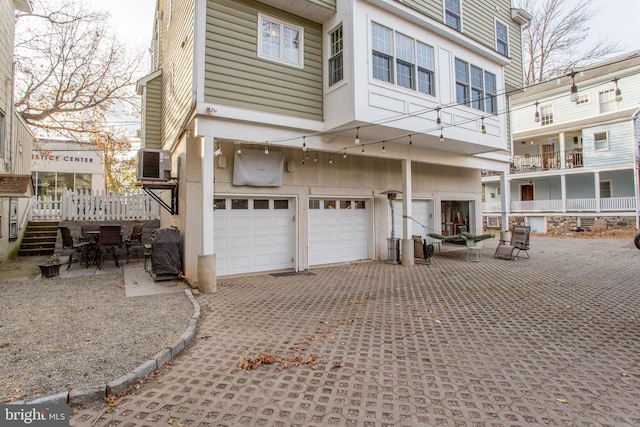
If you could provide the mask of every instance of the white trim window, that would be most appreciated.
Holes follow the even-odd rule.
[[[391,83],[393,83],[393,60],[392,37],[392,30],[391,30],[374,23],[372,25],[372,64],[373,78],[379,80]]]
[[[330,33],[330,47],[329,70],[329,87],[334,84],[343,80],[344,74],[343,49],[343,26],[341,24]]]
[[[553,124],[554,120],[553,113],[553,105],[549,104],[548,105],[544,105],[540,107],[541,126],[545,126]]]
[[[258,56],[261,58],[301,68],[303,67],[303,28],[260,14],[258,25],[259,29],[258,48]]]
[[[600,113],[602,114],[616,111],[615,93],[614,89],[607,89],[609,90],[599,91],[599,105]]]
[[[372,75],[374,79],[394,84],[407,89],[415,90],[421,93],[434,96],[435,92],[435,73],[434,48],[400,33],[395,32],[376,23],[372,23]]]
[[[609,148],[609,142],[608,133],[609,132],[606,131],[602,132],[597,132],[593,134],[594,144],[594,150],[597,151],[607,151]]]
[[[590,103],[590,98],[589,93],[585,93],[583,94],[579,94],[578,96],[578,100],[574,103],[577,105],[586,104]]]
[[[508,26],[502,22],[498,20],[495,21],[496,41],[496,51],[506,57],[510,56],[509,55],[509,47]]]
[[[462,0],[444,0],[444,21],[446,25],[458,31],[462,31],[462,6],[461,4]]]
[[[455,58],[455,65],[456,89],[456,102],[461,105],[465,105],[478,110],[493,114],[497,114],[497,83],[495,74],[486,71],[465,61]]]
[[[608,180],[606,181],[600,181],[599,185],[600,187],[600,198],[612,198],[612,193],[613,195],[612,188],[612,181]]]

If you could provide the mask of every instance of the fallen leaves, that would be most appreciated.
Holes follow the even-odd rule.
[[[282,370],[288,368],[290,363],[296,366],[305,365],[310,365],[310,369],[318,369],[314,364],[317,360],[315,356],[309,356],[305,359],[299,353],[289,357],[278,357],[264,353],[260,353],[256,358],[244,358],[238,361],[237,366],[237,370],[249,371],[258,369],[264,365],[278,364],[278,370]]]

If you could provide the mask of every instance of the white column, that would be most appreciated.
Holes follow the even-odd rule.
[[[202,252],[198,255],[197,268],[198,271],[197,276],[198,289],[205,293],[211,293],[216,291],[216,260],[214,252],[214,212],[213,208],[214,192],[214,168],[215,170],[214,146],[215,142],[213,136],[206,136],[201,139],[201,154],[200,163],[202,174],[201,197],[201,236],[200,234]]]
[[[402,243],[402,264],[406,266],[414,265],[414,242],[412,236],[412,179],[411,181],[412,170],[411,159],[404,159],[402,163],[403,189],[402,187],[403,197],[403,234],[404,232]]]
[[[560,176],[561,182],[561,190],[562,208],[562,212],[565,213],[567,212],[567,199],[566,182],[566,178],[565,174]]]
[[[600,188],[600,176],[599,172],[595,172],[594,175],[595,194],[596,204],[596,212],[600,212],[600,203],[601,199]]]
[[[559,153],[560,169],[564,169],[566,167],[565,150],[565,134],[566,133],[562,132],[559,135]]]
[[[510,182],[507,178],[506,172],[500,172],[500,184],[501,192],[500,196],[501,200],[501,214],[502,226],[501,230],[505,232],[509,231],[509,225],[510,203]]]

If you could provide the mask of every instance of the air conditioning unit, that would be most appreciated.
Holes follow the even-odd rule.
[[[171,178],[171,155],[169,151],[157,149],[145,148],[141,148],[138,152],[137,181],[169,181]]]
[[[500,217],[498,216],[487,216],[486,220],[486,224],[487,228],[499,228],[500,226]]]

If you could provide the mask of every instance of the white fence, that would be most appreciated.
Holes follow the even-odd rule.
[[[31,207],[31,220],[71,220],[94,221],[117,220],[143,220],[158,219],[160,215],[159,204],[142,190],[128,193],[106,193],[100,192],[92,193],[82,190],[76,191],[64,190],[59,199],[48,197],[33,197]]]
[[[628,211],[635,211],[636,207],[636,197],[613,197],[611,198],[601,198],[599,210],[598,209],[598,202],[596,198],[578,199],[566,199],[566,209],[563,209],[562,200],[545,200],[523,201],[511,201],[510,208],[510,212],[605,212]],[[483,205],[483,212],[501,212],[501,204],[498,202],[485,202]]]

